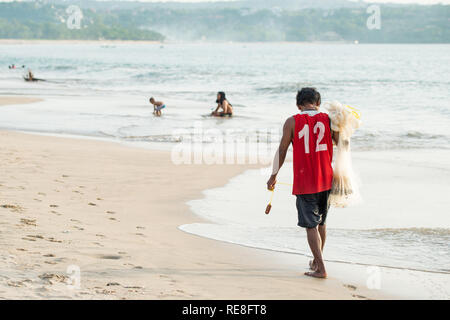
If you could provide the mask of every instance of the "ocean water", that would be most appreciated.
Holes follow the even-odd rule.
[[[353,153],[354,167],[361,180],[362,203],[346,208],[330,208],[327,220],[328,230],[325,257],[328,261],[420,271],[434,273],[447,274],[450,281],[450,219],[448,215],[448,199],[450,170],[443,169],[444,162],[450,160],[450,152],[444,151],[426,150],[439,160],[434,161],[423,155],[412,161],[410,152],[388,152],[362,151]],[[295,205],[295,198],[292,194],[292,163],[287,162],[281,170],[277,179],[280,183],[276,188],[272,202],[272,209],[269,215],[265,215],[265,208],[272,194],[264,188],[271,171],[258,169],[248,171],[232,179],[226,186],[204,191],[204,198],[193,200],[188,203],[192,210],[207,219],[208,223],[199,223],[182,226],[182,230],[219,240],[254,247],[302,255],[311,256],[305,231],[297,226],[297,211]],[[420,189],[420,183],[426,185],[427,190]],[[374,162],[368,162],[366,158],[371,158]]]
[[[97,44],[58,45],[52,44],[0,45],[0,93],[43,96],[50,99],[45,105],[45,116],[49,121],[42,121],[44,112],[39,105],[4,109],[0,120],[0,128],[45,131],[51,133],[65,133],[118,139],[122,141],[157,142],[174,142],[173,132],[181,129],[193,132],[197,120],[204,127],[234,130],[234,135],[244,136],[250,131],[273,129],[279,131],[284,119],[298,111],[295,105],[296,90],[304,86],[316,86],[322,94],[323,101],[337,100],[362,110],[364,125],[353,138],[353,147],[357,150],[408,149],[413,148],[450,148],[450,135],[448,128],[450,117],[449,95],[450,79],[450,45],[361,45],[339,44],[246,44],[242,43],[206,44],[193,44],[103,45]],[[213,106],[217,91],[224,91],[235,108],[235,120],[205,118]],[[150,95],[164,101],[168,106],[164,113],[164,119],[153,119],[148,103]],[[10,70],[6,67],[13,63],[30,67],[37,78],[44,78],[47,82],[27,83],[22,80],[23,69]]]
[[[271,158],[285,119],[297,112],[295,101],[296,90],[306,86],[314,86],[321,92],[323,101],[337,100],[361,110],[363,124],[352,139],[355,166],[361,178],[364,203],[357,207],[333,211],[329,217],[329,239],[326,249],[326,260],[372,266],[378,266],[443,275],[449,284],[450,265],[450,220],[448,199],[450,171],[450,45],[396,45],[216,43],[130,45],[60,44],[0,45],[0,94],[33,96],[45,98],[44,102],[18,106],[3,106],[0,110],[0,128],[50,134],[72,135],[117,141],[143,147],[172,149],[190,136],[184,133],[195,133],[198,129],[214,130],[234,139],[253,140],[258,148],[246,152],[263,153]],[[266,249],[305,255],[310,254],[303,234],[296,224],[295,203],[288,186],[278,185],[271,214],[267,217],[263,213],[270,196],[264,187],[269,170],[253,170],[236,177],[226,187],[205,191],[205,197],[189,203],[193,211],[211,222],[181,226],[182,230],[219,240]],[[218,91],[225,91],[236,115],[231,119],[208,118]],[[48,81],[29,83],[22,81],[23,69],[9,70],[7,66],[13,63],[30,67],[36,76]],[[148,100],[151,95],[167,104],[160,118],[153,116]],[[291,183],[291,173],[288,162],[281,172],[280,181]],[[203,134],[199,141],[206,145],[215,145],[214,134]],[[441,289],[438,297],[449,297],[448,287]]]
[[[382,275],[380,288],[393,295],[416,299],[450,299],[450,222],[449,209],[450,150],[418,149],[413,150],[377,150],[352,152],[354,168],[360,180],[362,203],[346,208],[330,208],[327,219],[327,237],[324,254],[327,263],[332,263],[332,274],[340,273],[336,269],[336,263],[343,266],[355,265],[361,267],[353,274],[340,275],[348,282],[359,278],[358,286],[365,285],[366,272],[377,267]],[[252,169],[232,179],[223,187],[203,191],[205,196],[187,203],[193,211],[204,218],[206,222],[183,225],[179,228],[186,232],[230,243],[256,248],[288,253],[295,258],[299,256],[311,257],[305,231],[297,226],[297,214],[294,197],[291,193],[292,173],[292,163],[286,162],[276,179],[280,182],[276,187],[272,202],[272,209],[269,215],[265,215],[265,208],[271,197],[265,184],[270,174],[270,169]],[[294,268],[306,270],[306,264],[289,262]]]

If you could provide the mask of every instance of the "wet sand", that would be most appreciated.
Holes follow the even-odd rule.
[[[0,106],[6,105],[23,104],[33,103],[43,101],[43,99],[37,98],[28,97],[14,96],[1,96],[0,99]]]

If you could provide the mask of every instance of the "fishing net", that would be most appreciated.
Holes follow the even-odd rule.
[[[356,109],[343,105],[336,101],[328,103],[325,103],[325,107],[328,111],[331,122],[331,129],[339,133],[339,137],[333,171],[333,182],[331,192],[329,199],[330,205],[343,208],[356,203],[361,200],[356,176],[352,168],[351,153],[350,147],[351,137],[355,129],[359,128],[361,123],[359,114]]]

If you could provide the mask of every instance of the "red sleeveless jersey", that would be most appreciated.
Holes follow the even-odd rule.
[[[292,141],[293,147],[293,168],[294,172],[293,191],[293,195],[304,194],[311,194],[320,192],[330,190],[332,186],[333,172],[332,165],[333,147],[332,142],[329,116],[327,114],[315,111],[306,111],[294,116],[295,124],[294,136]]]

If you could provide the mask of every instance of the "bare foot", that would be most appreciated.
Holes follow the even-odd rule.
[[[323,279],[327,278],[327,276],[326,272],[323,272],[315,271],[313,272],[305,272],[305,275],[308,276],[316,278],[323,278]]]
[[[317,269],[317,265],[315,261],[316,260],[310,260],[309,262],[309,266],[310,270],[316,271]]]

